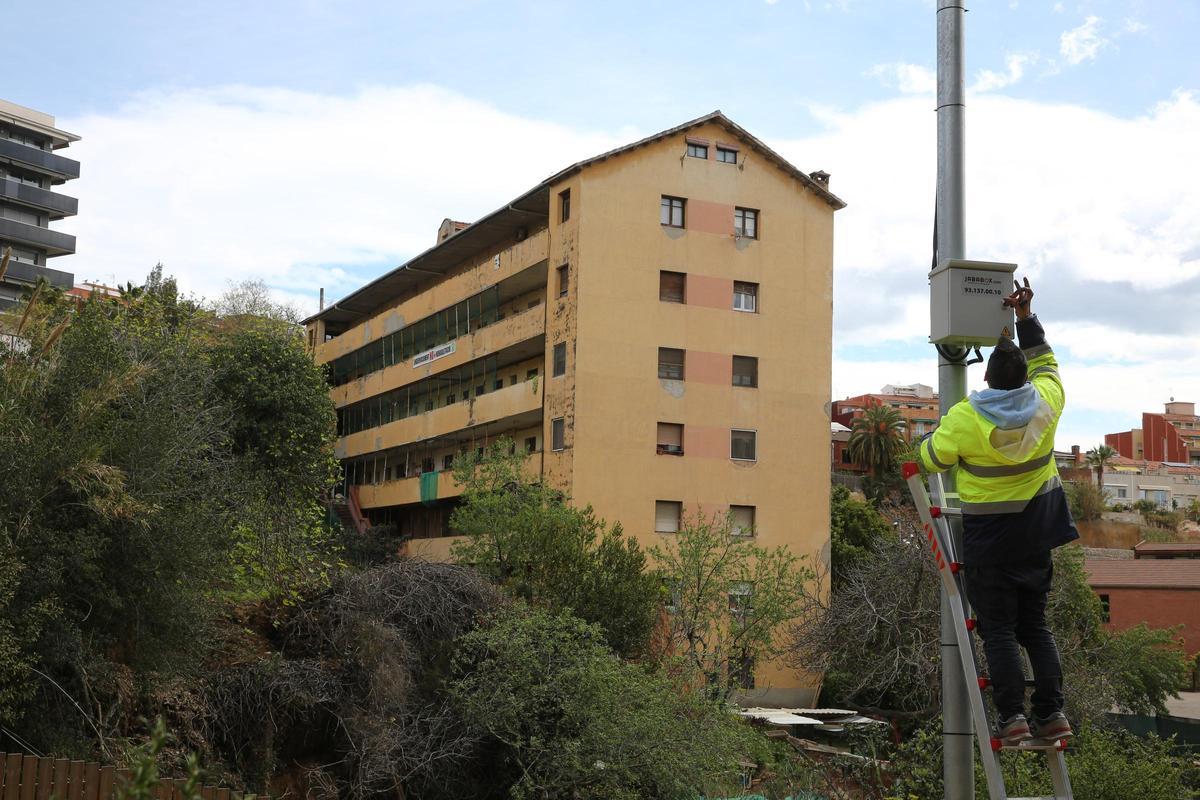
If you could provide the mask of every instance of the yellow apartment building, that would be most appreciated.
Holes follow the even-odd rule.
[[[339,425],[337,455],[345,467],[348,516],[353,524],[394,524],[410,554],[445,559],[453,539],[448,520],[459,491],[448,472],[455,458],[506,434],[528,453],[529,470],[650,546],[677,529],[684,514],[733,511],[736,523],[769,547],[783,544],[817,562],[829,560],[829,403],[831,367],[833,217],[845,203],[831,193],[826,172],[803,173],[719,111],[570,166],[471,224],[444,221],[433,247],[305,320],[315,360],[328,366]],[[751,702],[801,706],[812,701],[814,678],[767,663],[757,669]]]

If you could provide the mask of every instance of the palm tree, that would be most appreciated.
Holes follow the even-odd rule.
[[[868,467],[874,477],[881,477],[896,462],[898,454],[907,446],[904,435],[906,424],[898,410],[882,405],[873,405],[866,408],[862,415],[852,421],[848,447],[851,458]]]
[[[1088,464],[1096,468],[1097,476],[1097,484],[1103,491],[1103,479],[1104,467],[1107,462],[1118,455],[1118,451],[1106,444],[1102,444],[1090,450],[1086,454],[1086,459]]]

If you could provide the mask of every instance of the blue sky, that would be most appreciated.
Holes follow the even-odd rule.
[[[57,115],[60,125],[85,137],[73,152],[83,163],[83,177],[67,188],[81,198],[81,216],[62,226],[80,236],[79,254],[61,262],[81,278],[136,281],[158,260],[198,295],[213,296],[231,279],[262,276],[283,297],[311,309],[319,285],[334,297],[427,247],[441,218],[475,219],[572,160],[719,108],[807,170],[825,168],[850,205],[837,220],[834,395],[838,397],[915,379],[935,382],[924,291],[932,207],[934,4],[926,0],[552,3],[212,2],[114,2],[9,5],[3,12],[8,27],[50,34],[8,39],[3,98]],[[1058,444],[1093,446],[1106,430],[1128,429],[1172,395],[1200,401],[1200,359],[1194,351],[1200,295],[1200,165],[1193,142],[1200,130],[1200,60],[1193,40],[1200,27],[1200,2],[991,0],[967,14],[968,110],[968,254],[975,258],[1018,261],[1040,289],[1037,304],[1068,366],[1070,405]]]

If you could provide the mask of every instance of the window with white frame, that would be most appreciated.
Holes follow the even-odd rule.
[[[759,290],[759,285],[756,283],[735,281],[734,286],[733,309],[739,311],[753,313],[757,313],[757,302]]]
[[[734,429],[731,432],[731,458],[735,460],[756,461],[756,430]]]

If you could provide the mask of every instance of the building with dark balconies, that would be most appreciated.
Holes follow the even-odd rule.
[[[40,279],[69,291],[73,286],[73,274],[49,266],[49,259],[75,253],[75,236],[50,229],[50,223],[77,214],[77,199],[56,192],[53,188],[79,176],[80,164],[55,152],[79,140],[78,136],[56,128],[54,117],[0,99],[0,254],[11,248],[10,264],[0,280],[0,308],[12,305]]]

